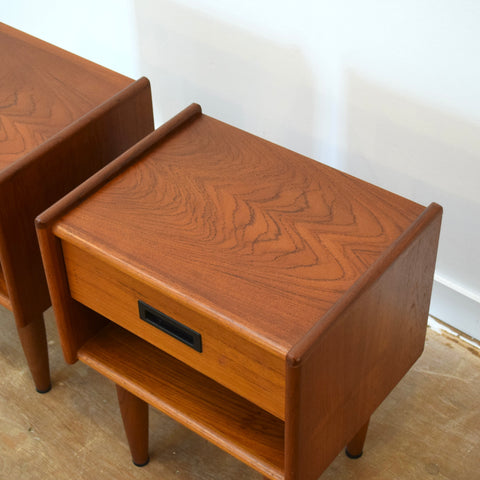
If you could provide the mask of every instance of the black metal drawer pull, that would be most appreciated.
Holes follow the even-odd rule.
[[[145,303],[139,300],[138,302],[140,318],[187,345],[199,352],[202,352],[202,343],[201,334],[195,331]]]

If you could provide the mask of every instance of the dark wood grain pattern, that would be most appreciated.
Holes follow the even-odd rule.
[[[155,132],[37,218],[38,233],[59,326],[67,356],[74,362],[76,356],[139,398],[167,413],[272,479],[316,480],[332,459],[348,444],[356,451],[361,448],[370,416],[423,351],[442,210],[436,203],[427,208],[239,130],[202,114],[196,106],[173,122],[174,126]],[[202,335],[201,354],[139,319],[137,301],[144,301]],[[268,422],[257,432],[243,430],[253,416]],[[106,316],[113,323],[101,329]]]
[[[394,240],[411,224],[424,208],[390,193],[236,129],[203,115],[156,148],[65,217],[58,229],[58,235],[86,249],[105,251],[123,269],[127,265],[152,279],[163,292],[176,298],[180,292],[184,302],[223,322],[241,326],[243,334],[284,355],[355,282]]]
[[[50,302],[33,223],[35,216],[153,129],[153,119],[149,81],[142,79],[137,82],[4,25],[0,24],[0,177],[0,262],[3,270],[0,285],[0,303],[13,311],[24,347],[30,345],[31,351],[25,353],[31,365],[43,363],[47,346],[41,337],[24,338],[33,328],[26,328],[32,322],[37,322]],[[45,390],[39,384],[33,376],[39,390]]]
[[[0,25],[0,170],[14,162],[68,125],[130,84],[132,80],[26,34],[1,23]]]

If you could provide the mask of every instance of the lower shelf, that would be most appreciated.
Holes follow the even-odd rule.
[[[269,478],[280,480],[284,478],[284,422],[268,413],[202,374],[120,327],[111,322],[80,349],[78,355],[80,360],[158,409],[218,446]]]

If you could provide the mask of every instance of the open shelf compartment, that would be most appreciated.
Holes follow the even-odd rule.
[[[250,466],[269,478],[280,480],[284,478],[284,422],[152,345],[113,323],[110,323],[84,345],[78,352],[79,359],[156,408]]]

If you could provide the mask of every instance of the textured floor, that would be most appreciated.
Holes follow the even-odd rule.
[[[122,428],[113,384],[82,364],[67,366],[63,361],[51,311],[46,314],[54,388],[45,396],[35,393],[17,338],[11,313],[0,307],[0,382],[0,479],[111,480],[136,479],[175,480],[259,480],[260,475],[156,411],[151,410],[150,431],[151,463],[143,468],[134,467],[131,463]],[[363,457],[358,460],[349,460],[341,453],[322,476],[320,480],[413,480],[434,479],[469,480],[480,479],[480,360],[477,350],[448,335],[439,334],[429,330],[425,352],[415,366],[373,415]]]

